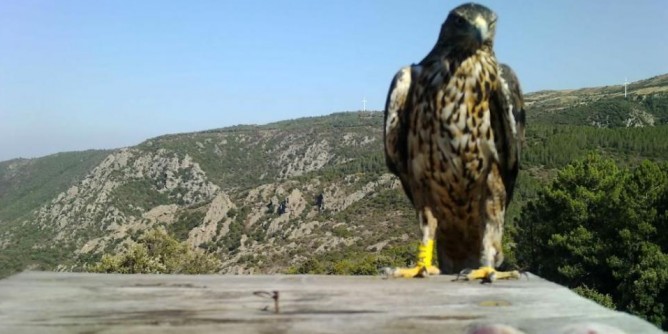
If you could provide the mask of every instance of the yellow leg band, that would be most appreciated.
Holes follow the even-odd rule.
[[[420,243],[418,246],[418,254],[417,267],[428,267],[432,266],[433,255],[434,245],[434,240],[428,240],[426,244]]]

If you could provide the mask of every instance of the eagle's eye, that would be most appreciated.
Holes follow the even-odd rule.
[[[465,19],[460,16],[456,16],[454,19],[454,23],[456,27],[462,27],[464,26],[466,22]]]

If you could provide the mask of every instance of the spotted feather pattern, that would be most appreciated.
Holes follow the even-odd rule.
[[[390,170],[399,177],[406,193],[421,218],[424,211],[432,212],[438,222],[434,237],[437,243],[439,266],[443,272],[452,272],[466,267],[497,266],[502,262],[501,240],[505,210],[511,198],[519,167],[519,154],[524,132],[524,111],[522,97],[517,77],[507,65],[498,65],[490,43],[469,52],[460,52],[455,42],[451,47],[440,39],[449,39],[447,20],[438,43],[421,63],[402,68],[392,81],[385,109],[385,145],[386,161]],[[476,23],[480,21],[479,8],[472,8]],[[484,12],[486,18],[495,22],[495,16]]]

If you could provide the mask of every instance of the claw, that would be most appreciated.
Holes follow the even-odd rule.
[[[493,272],[489,272],[488,275],[481,280],[481,284],[490,284],[496,281],[496,271],[491,271]]]
[[[465,280],[468,274],[470,274],[472,271],[473,270],[468,268],[458,272],[456,278],[452,281],[456,281]],[[464,279],[461,278],[464,277]]]

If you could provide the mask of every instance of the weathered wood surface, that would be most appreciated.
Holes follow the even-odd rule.
[[[122,275],[35,272],[25,272],[0,281],[0,333],[339,333],[464,333],[481,324],[507,324],[526,333],[565,333],[564,326],[581,323],[596,323],[615,327],[629,333],[662,333],[657,328],[642,320],[627,314],[609,310],[578,296],[567,289],[534,276],[527,279],[482,285],[476,282],[452,282],[453,276],[442,276],[425,279],[384,279],[380,277],[320,276],[248,276]],[[274,313],[274,300],[256,295],[255,291],[275,291],[279,291],[279,313]]]

